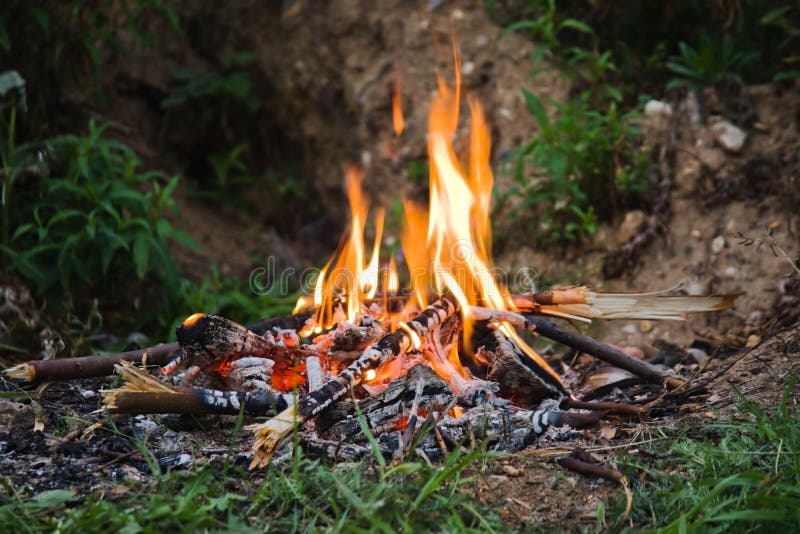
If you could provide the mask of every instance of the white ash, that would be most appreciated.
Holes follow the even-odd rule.
[[[251,392],[268,391],[272,391],[271,382],[272,369],[276,363],[272,360],[267,358],[255,357],[246,357],[232,362],[230,370],[226,378],[227,385],[234,390]]]

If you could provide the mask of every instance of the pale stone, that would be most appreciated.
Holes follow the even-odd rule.
[[[643,333],[647,333],[651,331],[653,327],[651,321],[647,320],[641,320],[639,324],[639,330]]]
[[[711,131],[715,136],[716,140],[723,148],[732,152],[737,153],[741,151],[747,138],[747,134],[739,128],[726,120],[721,120],[711,126]]]
[[[625,243],[631,240],[639,231],[642,225],[646,222],[647,218],[646,214],[640,210],[634,210],[626,213],[623,221],[620,225],[617,232],[617,239],[619,243]]]
[[[649,100],[645,105],[644,112],[646,116],[650,117],[659,116],[663,116],[667,117],[672,115],[672,108],[670,104],[662,102],[658,100]]]
[[[719,254],[724,248],[726,244],[725,238],[721,235],[718,235],[712,240],[711,245],[711,251],[715,254]]]
[[[749,336],[748,335],[745,346],[746,348],[750,348],[754,347],[760,343],[761,339],[758,335],[753,334]]]

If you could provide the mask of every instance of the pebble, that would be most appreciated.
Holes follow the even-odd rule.
[[[699,230],[695,229],[694,228],[691,232],[691,237],[697,240],[703,239],[702,238],[702,234]]]
[[[637,234],[642,225],[646,222],[647,218],[646,214],[640,210],[633,210],[626,213],[623,221],[618,228],[616,240],[620,243],[625,243],[629,241]]]
[[[649,101],[645,104],[644,111],[645,115],[649,117],[662,116],[668,117],[672,115],[672,108],[670,104],[654,99]]]
[[[635,325],[631,323],[629,323],[622,328],[622,331],[627,334],[634,334],[638,331]]]
[[[705,364],[708,360],[708,354],[704,350],[697,348],[689,348],[685,350],[689,356],[693,359],[695,363],[702,365],[706,365]]]
[[[712,240],[711,245],[711,251],[715,254],[719,254],[724,248],[726,244],[725,238],[721,235],[718,235]]]
[[[725,149],[731,152],[737,153],[741,151],[747,138],[747,134],[739,128],[726,120],[720,120],[711,126],[711,130],[719,144]]]
[[[647,333],[651,331],[653,327],[651,321],[647,320],[641,320],[639,324],[639,330],[643,333]]]
[[[80,395],[85,399],[90,399],[96,397],[96,392],[91,390],[82,390],[81,392],[80,390]]]
[[[179,467],[183,467],[187,468],[192,466],[193,462],[193,459],[191,455],[186,453],[182,453],[178,458],[175,465]]]
[[[745,346],[746,348],[750,348],[754,347],[760,343],[761,339],[758,335],[753,334],[749,336],[748,335]]]
[[[467,76],[471,74],[475,70],[475,66],[474,62],[469,61],[462,63],[461,71],[463,75]]]
[[[521,471],[515,467],[510,465],[503,465],[502,468],[503,472],[508,475],[511,476],[515,477],[520,475]]]
[[[733,266],[729,266],[724,270],[723,275],[726,278],[730,279],[734,279],[734,280],[743,278],[743,271],[738,268]]]
[[[724,164],[726,160],[724,152],[717,148],[703,148],[698,151],[698,157],[702,162],[712,173],[718,171]]]

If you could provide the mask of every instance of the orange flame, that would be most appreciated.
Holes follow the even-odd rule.
[[[394,130],[397,136],[400,136],[404,130],[404,118],[402,108],[402,95],[401,91],[402,79],[402,72],[398,69],[395,79],[395,83],[392,92],[392,113]]]
[[[361,191],[362,172],[354,167],[348,167],[346,174],[346,189],[350,208],[351,218],[349,230],[343,237],[337,252],[320,272],[315,283],[313,302],[315,309],[313,324],[301,331],[301,335],[307,336],[313,332],[318,333],[342,320],[355,322],[361,314],[363,299],[373,297],[378,287],[378,273],[379,251],[383,227],[383,209],[376,218],[376,234],[370,263],[365,265],[364,229],[370,205]],[[298,310],[308,306],[308,299],[301,296],[294,309]]]

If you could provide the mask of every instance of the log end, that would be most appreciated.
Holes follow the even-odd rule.
[[[23,363],[9,368],[2,372],[10,379],[19,379],[26,380],[30,382],[34,382],[36,375],[36,371],[34,366],[27,363]]]

